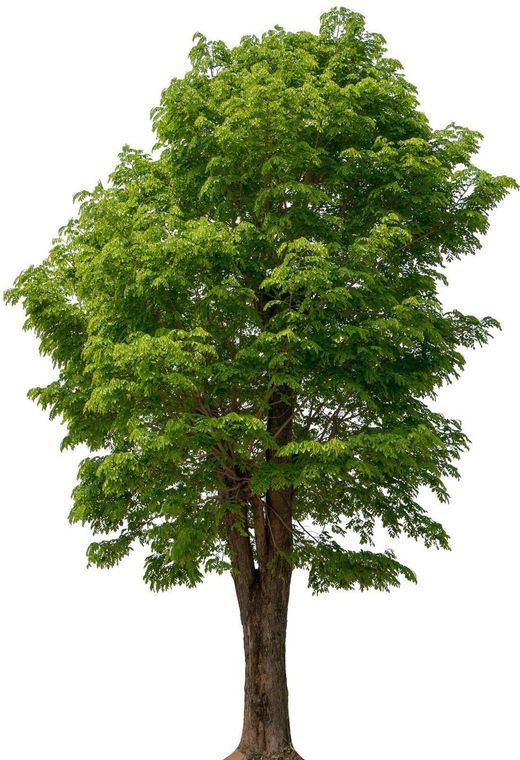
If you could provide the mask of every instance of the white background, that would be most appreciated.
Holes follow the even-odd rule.
[[[451,505],[433,509],[452,536],[453,551],[440,553],[404,541],[398,554],[418,571],[419,583],[388,594],[333,593],[316,598],[307,591],[303,577],[296,576],[290,614],[289,669],[294,743],[306,760],[418,760],[513,759],[519,757],[518,720],[518,546],[519,542],[517,354],[519,257],[517,227],[520,194],[512,194],[491,217],[492,225],[481,254],[452,266],[445,303],[478,315],[494,314],[504,326],[491,345],[470,355],[464,378],[439,396],[439,409],[462,420],[473,446],[462,462],[462,481],[453,484]],[[8,760],[150,760],[220,760],[237,745],[241,724],[242,674],[241,632],[229,577],[211,578],[200,588],[153,595],[141,581],[142,556],[136,555],[114,571],[87,570],[84,553],[89,531],[66,523],[77,463],[85,452],[58,453],[63,430],[25,397],[26,389],[52,379],[50,363],[38,356],[35,338],[21,332],[22,311],[2,308],[2,448],[0,577],[2,586],[0,755]],[[1,290],[5,289],[23,267],[42,261],[58,228],[73,214],[72,194],[107,176],[123,143],[150,149],[152,142],[148,114],[172,76],[183,74],[194,31],[235,44],[244,33],[260,33],[278,23],[291,30],[317,30],[319,14],[331,7],[325,2],[242,2],[193,0],[184,7],[175,1],[10,1],[3,4],[1,24]],[[436,128],[454,120],[486,134],[478,164],[491,171],[520,177],[518,142],[518,13],[512,0],[488,2],[357,0],[353,8],[366,14],[368,29],[385,34],[391,54],[403,62],[407,77],[418,85],[422,107]]]

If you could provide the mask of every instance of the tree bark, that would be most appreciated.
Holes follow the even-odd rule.
[[[285,653],[290,578],[277,578],[273,577],[264,584],[259,580],[253,586],[248,610],[243,621],[245,664],[244,713],[243,729],[239,749],[247,757],[248,753],[257,758],[298,758],[293,749],[290,728]]]
[[[244,715],[242,736],[237,751],[226,760],[303,760],[293,748],[290,728],[285,654],[288,608],[292,568],[288,556],[292,549],[292,514],[293,488],[271,489],[265,494],[265,501],[245,491],[242,496],[245,507],[243,528],[247,528],[247,516],[250,509],[255,535],[256,565],[247,529],[237,530],[236,517],[229,519],[227,535],[233,558],[234,570],[233,574],[243,629],[245,661]],[[292,439],[293,408],[290,392],[283,389],[272,394],[267,428],[281,446]],[[265,455],[268,462],[284,462],[269,450]]]

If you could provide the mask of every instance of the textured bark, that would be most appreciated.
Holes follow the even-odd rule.
[[[255,535],[256,561],[250,545],[249,537],[237,530],[230,518],[228,525],[228,538],[235,566],[233,574],[243,629],[245,660],[244,716],[242,735],[238,749],[228,760],[302,760],[293,748],[290,728],[285,654],[288,608],[292,568],[287,556],[292,548],[292,513],[293,489],[269,490],[264,500],[253,496],[245,490],[242,494],[243,503],[247,505],[244,515],[244,527],[250,510]],[[291,440],[293,409],[290,393],[284,390],[273,395],[268,416],[268,428],[280,445]],[[274,453],[267,452],[267,461],[279,461]]]
[[[244,719],[243,730],[239,748],[244,754],[256,752],[268,757],[282,752],[292,747],[289,719],[288,695],[285,660],[285,649],[289,588],[287,580],[273,577],[265,588],[261,582],[257,582],[252,589],[249,607],[244,621],[245,683]]]

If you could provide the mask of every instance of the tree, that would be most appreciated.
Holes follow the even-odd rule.
[[[189,73],[169,85],[152,115],[157,144],[151,156],[125,146],[108,183],[78,194],[79,212],[60,232],[46,261],[22,273],[6,296],[12,304],[22,300],[28,321],[59,372],[56,381],[29,394],[54,416],[61,416],[68,429],[62,446],[88,445],[93,455],[81,462],[69,520],[89,525],[100,538],[87,548],[89,563],[109,568],[123,559],[137,542],[150,548],[144,575],[152,590],[199,583],[207,571],[232,572],[243,627],[246,665],[244,727],[236,757],[298,759],[291,742],[285,667],[285,636],[292,569],[308,569],[309,585],[317,593],[333,588],[388,589],[416,576],[389,551],[375,551],[375,536],[383,526],[391,537],[406,535],[434,547],[448,548],[448,534],[419,504],[423,488],[447,501],[446,477],[457,476],[456,462],[468,443],[458,421],[445,418],[431,405],[439,386],[456,378],[464,366],[463,349],[485,343],[496,321],[444,310],[437,294],[447,261],[478,250],[491,210],[515,184],[509,177],[495,177],[472,164],[481,135],[453,124],[434,131],[418,108],[415,88],[405,80],[398,62],[386,56],[383,37],[366,32],[362,16],[339,8],[322,15],[320,33],[288,33],[277,26],[259,38],[245,36],[233,50],[196,34]]]

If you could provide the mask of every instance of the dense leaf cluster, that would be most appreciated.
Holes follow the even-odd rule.
[[[58,370],[56,381],[29,394],[68,426],[64,446],[88,445],[94,455],[81,464],[70,520],[89,524],[100,540],[88,548],[89,561],[103,567],[120,562],[136,540],[151,547],[144,576],[154,589],[199,582],[205,570],[225,570],[233,559],[224,529],[229,514],[257,553],[250,505],[283,488],[293,496],[291,563],[308,568],[311,588],[389,587],[414,574],[391,554],[347,549],[349,535],[370,547],[377,526],[385,526],[390,536],[408,535],[430,546],[448,547],[448,536],[417,502],[424,486],[446,501],[445,478],[458,475],[455,464],[467,441],[458,423],[432,410],[430,401],[440,386],[458,376],[464,364],[462,348],[485,342],[496,322],[443,309],[437,294],[446,262],[477,250],[488,225],[488,214],[514,184],[509,177],[494,177],[471,163],[481,135],[453,124],[433,131],[397,61],[386,56],[383,37],[366,32],[361,15],[336,8],[323,16],[319,34],[272,29],[261,37],[247,36],[233,49],[197,34],[188,74],[170,83],[152,117],[158,145],[150,156],[125,146],[109,181],[77,195],[79,214],[62,228],[46,261],[23,272],[7,295],[11,302],[23,301],[28,322]],[[267,424],[270,410],[281,400],[290,407],[291,440]]]

